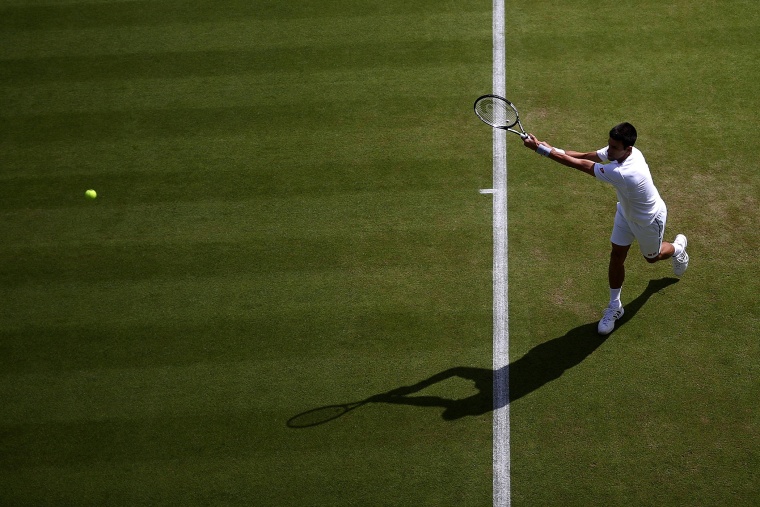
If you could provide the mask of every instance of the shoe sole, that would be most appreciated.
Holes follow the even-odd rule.
[[[684,262],[678,262],[674,256],[673,258],[673,271],[676,276],[682,276],[688,268],[689,256],[685,251],[688,243],[686,236],[682,234],[678,234],[674,240],[674,244],[680,238],[682,238],[685,260]],[[684,266],[682,270],[678,269],[680,266]]]
[[[688,254],[684,253],[685,257],[685,262],[679,262],[674,259],[673,266],[673,271],[676,276],[682,276],[688,268],[689,259]]]

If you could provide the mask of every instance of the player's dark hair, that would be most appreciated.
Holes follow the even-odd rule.
[[[634,126],[629,123],[625,122],[617,125],[610,130],[609,137],[623,143],[624,148],[626,148],[634,146],[637,139],[637,132]]]

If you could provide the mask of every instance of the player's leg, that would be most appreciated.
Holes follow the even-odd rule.
[[[669,259],[673,256],[675,252],[675,248],[674,244],[667,242],[663,241],[661,245],[657,256],[653,257],[649,257],[645,256],[646,261],[650,263],[654,263],[658,261]]]
[[[682,234],[678,234],[672,243],[663,241],[658,255],[654,257],[648,257],[645,255],[646,262],[653,263],[663,260],[672,259],[674,273],[679,276],[683,274],[688,267],[689,257],[686,252],[687,240],[686,236]]]
[[[652,263],[672,258],[673,269],[675,274],[679,276],[683,274],[688,266],[689,257],[685,250],[687,244],[687,240],[685,236],[681,234],[677,235],[675,239],[672,243],[663,241],[666,221],[667,217],[667,211],[663,210],[653,222],[653,223],[646,227],[640,227],[633,224],[632,229],[639,243],[641,251],[647,262]]]
[[[619,203],[618,203],[614,221],[613,228],[610,239],[611,245],[611,249],[608,272],[608,279],[611,292],[610,306],[620,306],[619,294],[625,279],[625,269],[624,265],[629,249],[635,238],[635,235],[628,222],[624,217]],[[616,294],[611,291],[618,291]]]
[[[609,285],[610,289],[621,289],[625,279],[625,268],[624,264],[631,245],[620,245],[613,242],[611,245],[611,249],[608,272]]]
[[[652,223],[646,226],[642,226],[635,224],[632,225],[632,229],[639,244],[641,252],[647,262],[652,263],[671,258],[675,251],[673,244],[664,241],[664,235],[667,216],[667,210],[663,209],[658,215]]]
[[[635,236],[623,215],[618,204],[611,239],[611,250],[608,271],[608,278],[610,290],[610,301],[608,306],[604,311],[603,316],[598,325],[598,334],[607,335],[614,329],[615,321],[621,317],[624,312],[620,297],[623,283],[625,278],[625,269],[624,264],[629,250]]]

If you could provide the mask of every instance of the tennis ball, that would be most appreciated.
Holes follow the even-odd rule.
[[[95,199],[97,196],[96,190],[90,189],[85,192],[85,194],[86,198],[91,199]]]

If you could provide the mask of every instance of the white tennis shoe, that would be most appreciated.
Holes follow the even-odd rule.
[[[624,312],[623,306],[619,306],[618,308],[608,307],[604,310],[603,316],[598,325],[598,333],[601,335],[609,335],[614,329],[616,320],[623,316]]]
[[[678,234],[672,243],[682,247],[682,252],[680,255],[672,257],[672,262],[674,274],[677,276],[681,276],[688,269],[689,257],[687,253],[686,254],[687,238],[682,234]]]

